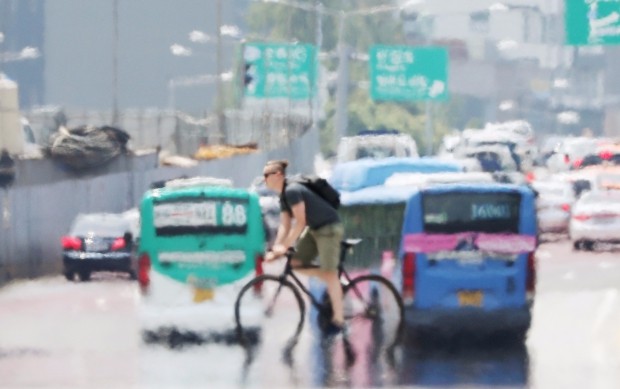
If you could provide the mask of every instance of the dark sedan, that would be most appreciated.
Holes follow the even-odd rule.
[[[133,236],[129,220],[121,214],[103,213],[92,213],[90,214],[78,214],[72,223],[69,233],[61,238],[63,253],[63,273],[68,280],[74,280],[76,273],[81,281],[88,281],[94,271],[107,271],[128,273],[131,278],[135,278],[135,267],[133,251]]]

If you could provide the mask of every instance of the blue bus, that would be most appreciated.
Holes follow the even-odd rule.
[[[416,190],[408,200],[405,210],[399,254],[400,264],[396,279],[401,288],[406,310],[405,321],[414,338],[430,335],[451,335],[463,333],[486,334],[509,334],[521,340],[525,337],[531,321],[531,308],[535,292],[537,233],[535,194],[530,187],[496,183],[433,185]]]

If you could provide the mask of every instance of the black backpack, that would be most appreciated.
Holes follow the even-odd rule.
[[[325,179],[315,175],[302,175],[294,175],[286,180],[290,183],[299,183],[305,186],[326,201],[331,206],[335,209],[338,209],[340,205],[340,193]]]

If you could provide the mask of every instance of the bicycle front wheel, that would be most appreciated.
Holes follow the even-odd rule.
[[[391,348],[400,341],[403,329],[404,304],[398,292],[390,281],[380,275],[369,274],[354,278],[344,289],[344,314],[349,334],[349,339],[363,341],[368,340],[369,345],[372,345],[374,350]]]
[[[287,341],[298,337],[303,327],[305,316],[305,303],[298,289],[289,281],[273,275],[262,275],[253,279],[242,288],[237,297],[235,304],[235,315],[237,336],[242,344],[250,345],[266,338]]]

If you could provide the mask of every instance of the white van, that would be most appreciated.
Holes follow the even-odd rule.
[[[389,131],[365,131],[355,136],[343,137],[339,143],[337,152],[336,161],[340,163],[366,158],[379,159],[389,157],[407,157],[418,158],[419,156],[416,142],[409,134],[405,134]]]

